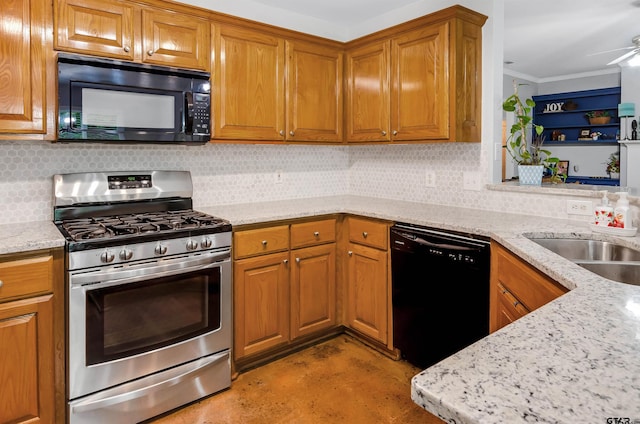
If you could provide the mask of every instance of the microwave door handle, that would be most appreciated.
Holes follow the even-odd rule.
[[[184,92],[185,114],[185,128],[184,130],[185,134],[193,134],[194,116],[194,109],[193,92]]]

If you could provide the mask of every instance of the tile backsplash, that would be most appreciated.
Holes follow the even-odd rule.
[[[463,176],[464,172],[475,172],[485,181],[487,172],[480,144],[475,143],[411,145],[349,146],[207,144],[202,146],[123,146],[14,141],[2,141],[0,145],[0,224],[52,220],[52,175],[59,173],[136,170],[190,170],[194,184],[194,207],[221,204],[234,204],[262,201],[349,194],[494,210],[562,217],[563,211],[549,206],[554,204],[543,196],[522,195],[484,190],[463,190]],[[426,171],[435,172],[435,187],[426,187]]]

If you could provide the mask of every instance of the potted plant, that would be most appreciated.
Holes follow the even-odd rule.
[[[557,173],[557,164],[559,159],[552,156],[550,151],[542,148],[544,141],[543,131],[544,127],[533,123],[533,111],[536,103],[530,98],[520,99],[518,92],[518,85],[514,79],[514,93],[505,99],[502,106],[503,110],[514,114],[514,121],[511,126],[505,146],[511,157],[518,165],[520,184],[527,185],[540,185],[542,181],[542,175],[545,168],[551,172],[551,182],[556,183],[561,182],[562,178]],[[530,144],[529,135],[533,138]]]
[[[606,163],[605,161],[606,167],[606,171],[610,178],[618,179],[620,175],[620,159],[616,153],[611,153]]]
[[[595,111],[590,111],[585,114],[589,120],[590,125],[604,125],[610,123],[611,119],[611,113],[606,110],[597,110]]]

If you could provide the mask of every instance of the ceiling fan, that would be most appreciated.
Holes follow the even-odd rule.
[[[622,55],[606,64],[611,65],[617,64],[623,61],[640,52],[640,35],[632,38],[633,46],[630,46],[618,49],[610,50],[606,52],[600,52],[604,53],[621,50],[627,50],[632,49],[632,50]]]

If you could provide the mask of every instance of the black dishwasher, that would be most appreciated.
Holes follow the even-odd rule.
[[[403,358],[417,367],[426,368],[482,338],[489,334],[489,289],[490,267],[490,244],[488,239],[480,236],[446,231],[399,223],[391,227],[391,246],[393,333],[394,346],[399,349]]]

